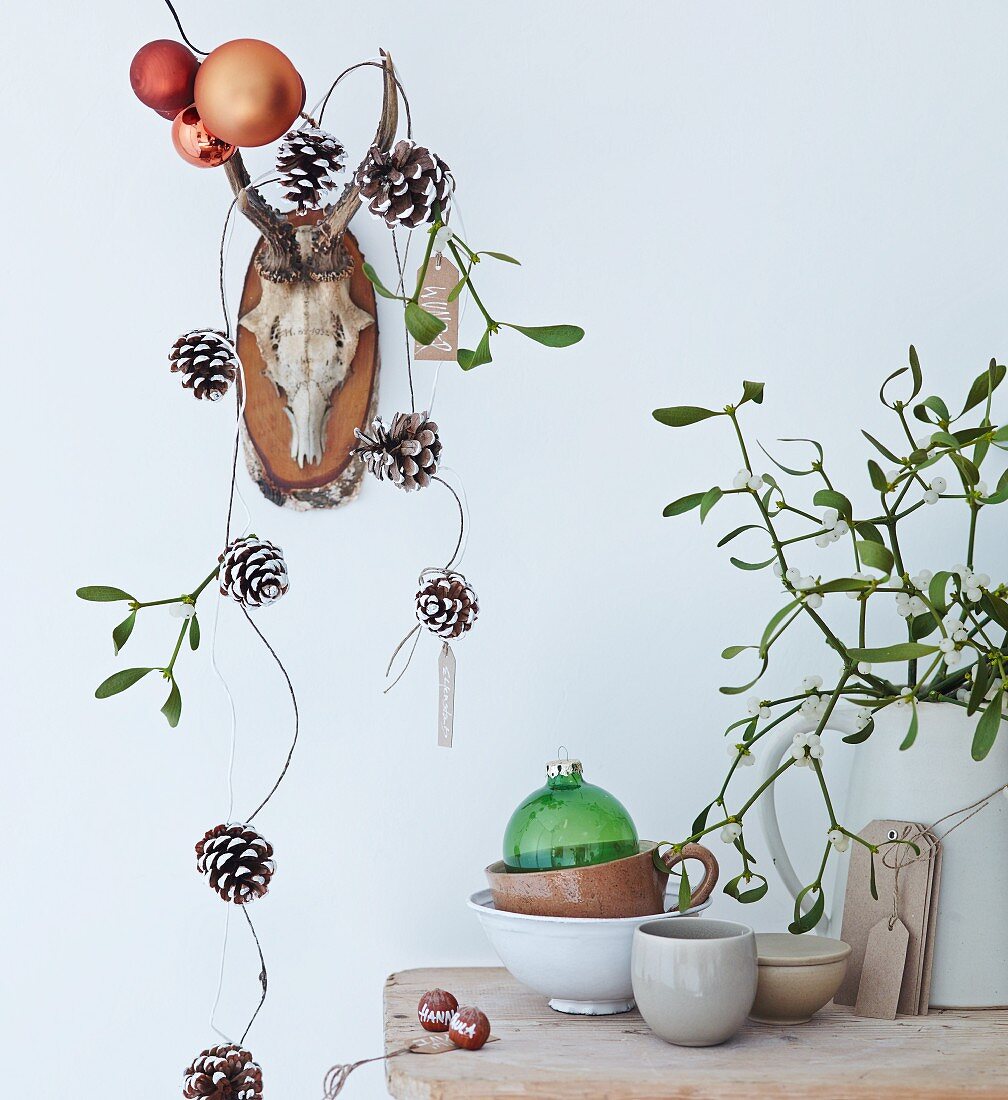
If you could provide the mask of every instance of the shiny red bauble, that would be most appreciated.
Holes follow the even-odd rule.
[[[303,81],[290,60],[276,47],[257,39],[239,39],[222,44],[205,58],[196,77],[194,102],[209,130],[225,141],[240,147],[261,146],[277,140],[291,128],[304,106],[305,92]]]
[[[203,122],[195,106],[191,105],[176,115],[172,127],[172,139],[176,150],[187,163],[202,168],[218,167],[226,162],[236,152],[236,146],[223,141],[210,133]]]
[[[130,80],[133,91],[142,102],[166,119],[174,119],[179,112],[194,102],[195,77],[200,66],[195,56],[181,43],[171,40],[156,40],[146,44],[135,54],[130,67]]]

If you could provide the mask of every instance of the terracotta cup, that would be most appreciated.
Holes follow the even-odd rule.
[[[638,855],[588,866],[538,871],[510,871],[501,860],[485,868],[496,910],[538,916],[596,918],[608,919],[663,914],[665,910],[665,897],[669,875],[654,867],[653,854],[658,845],[654,842],[641,841]],[[704,878],[691,894],[690,907],[706,901],[717,883],[719,871],[715,855],[702,845],[690,843],[679,852],[662,857],[668,870],[686,859],[698,859],[704,866]]]

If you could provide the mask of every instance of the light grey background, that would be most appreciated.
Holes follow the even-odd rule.
[[[415,577],[455,537],[446,494],[405,495],[371,482],[348,508],[309,516],[274,509],[240,474],[258,532],[284,546],[294,581],[288,598],[258,619],[288,663],[302,702],[303,739],[286,784],[259,820],[278,851],[276,886],[254,910],[270,969],[270,999],[249,1039],[273,1097],[316,1096],[328,1065],[380,1052],[381,982],[395,968],[493,961],[465,900],[497,853],[505,820],[561,742],[630,807],[644,837],[678,837],[717,788],[726,760],[720,732],[740,711],[716,689],[741,673],[718,658],[724,645],[754,641],[781,598],[769,573],[740,574],[714,542],[749,514],[723,503],[706,523],[660,518],[665,502],[732,477],[740,464],[722,421],[677,434],[652,422],[651,408],[671,403],[725,404],[746,377],[767,381],[767,402],[746,417],[760,439],[809,434],[823,440],[840,483],[868,500],[860,427],[889,432],[874,392],[916,342],[931,390],[958,397],[991,356],[1005,353],[1003,52],[1008,13],[997,3],[435,4],[245,3],[183,4],[191,37],[205,47],[245,34],[274,41],[294,58],[314,98],[343,66],[389,47],[412,98],[417,136],[450,161],[471,241],[519,255],[525,267],[481,271],[489,302],[518,322],[580,321],[589,335],[577,349],[550,352],[513,335],[498,339],[492,367],[443,373],[437,404],[448,464],[461,474],[473,507],[466,567],[484,608],[477,629],[459,645],[456,748],[435,748],[435,642],[426,638],[401,685],[382,696],[383,665],[410,620]],[[224,908],[194,872],[192,843],[225,812],[226,703],[203,652],[183,657],[184,723],[171,732],[160,717],[161,687],[152,681],[103,704],[91,692],[112,669],[114,611],[73,599],[80,583],[117,583],[149,598],[192,586],[219,549],[230,444],[230,408],[196,405],[166,370],[166,348],[187,327],[216,323],[216,239],[230,197],[223,174],[190,170],[171,150],[168,125],[132,99],[126,74],[134,49],[175,29],[158,2],[58,3],[10,9],[1,78],[7,137],[4,173],[4,717],[2,991],[5,1092],[52,1096],[175,1096],[182,1068],[212,1037],[206,1021],[215,986]],[[225,607],[219,657],[239,700],[238,812],[257,801],[285,755],[291,720],[281,678],[239,615]],[[339,89],[326,122],[360,155],[378,117],[379,78],[364,70]],[[780,792],[799,865],[811,872],[822,840],[815,784],[801,772]],[[238,1034],[257,997],[256,963],[238,923],[227,967],[221,1022]],[[382,410],[391,414],[407,400],[396,311],[382,302]],[[781,646],[769,684],[782,691],[831,665],[810,634]],[[128,647],[128,663],[162,662],[174,619],[148,612]],[[920,526],[915,567],[953,564],[963,553],[931,511]],[[720,895],[713,912],[780,928],[791,906],[775,878],[768,900],[744,911]],[[393,262],[383,227],[361,216],[354,224],[369,258],[388,274]],[[254,236],[241,226],[229,260],[230,287],[237,289]],[[1004,558],[989,527],[977,560],[995,574]],[[380,1069],[354,1080],[352,1096],[381,1095]],[[268,150],[249,154],[253,174],[269,168]]]

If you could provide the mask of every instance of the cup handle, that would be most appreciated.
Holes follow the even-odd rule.
[[[690,903],[691,908],[707,900],[717,883],[719,875],[719,866],[716,858],[712,851],[700,844],[691,842],[686,844],[677,852],[670,851],[660,858],[669,872],[679,863],[689,859],[695,859],[703,864],[705,871],[704,878],[691,894]],[[668,910],[669,914],[678,911],[678,903]]]

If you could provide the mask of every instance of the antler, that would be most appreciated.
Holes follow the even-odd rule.
[[[313,277],[326,277],[323,272],[328,268],[334,271],[338,265],[337,253],[341,250],[340,242],[349,222],[361,205],[360,193],[357,185],[351,181],[346,186],[337,202],[328,210],[314,231],[314,248]],[[397,80],[391,57],[386,50],[381,50],[384,87],[382,109],[373,144],[384,150],[390,147],[395,136],[398,123],[398,101]]]
[[[225,166],[228,179],[236,198],[238,208],[260,232],[265,244],[265,251],[258,259],[257,263],[261,274],[274,281],[283,282],[295,280],[300,264],[300,255],[293,227],[286,218],[271,206],[251,183],[251,179],[242,159],[240,150],[236,150]]]

